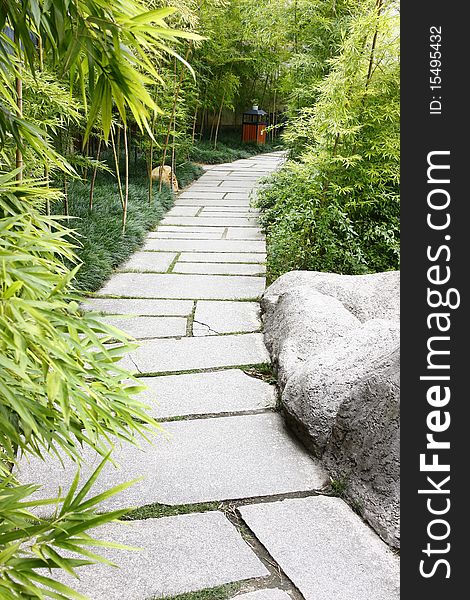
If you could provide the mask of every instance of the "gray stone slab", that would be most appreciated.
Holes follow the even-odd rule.
[[[307,600],[330,600],[335,597],[350,600],[399,600],[399,574],[398,559],[378,536],[368,528],[354,512],[339,498],[319,496],[301,499],[291,499],[273,503],[249,505],[240,508],[241,516]]]
[[[112,523],[93,530],[92,535],[98,539],[121,544],[137,550],[127,550],[96,548],[96,552],[119,566],[115,568],[101,564],[86,566],[78,569],[80,581],[68,575],[57,575],[60,580],[93,600],[137,600],[166,597],[255,577],[264,577],[269,573],[234,527],[220,511],[205,512],[137,521]]]
[[[143,316],[133,317],[119,316],[117,317],[111,317],[103,318],[104,321],[124,331],[136,339],[143,339],[169,337],[182,336],[186,336],[187,319],[183,317],[165,317]]]
[[[253,253],[266,253],[266,246],[264,241],[214,240],[161,240],[148,238],[143,249],[147,251],[171,251],[194,252],[215,252],[222,253],[226,252]]]
[[[225,184],[220,186],[219,188],[221,192],[234,193],[243,193],[251,195],[252,190],[256,189],[256,186],[248,185],[245,183],[241,182],[234,185],[229,182]]]
[[[221,333],[244,332],[252,332],[261,329],[260,310],[259,303],[253,302],[211,301],[197,301],[193,327],[194,336],[216,335]]]
[[[187,316],[192,313],[193,303],[191,300],[162,300],[106,298],[88,298],[84,304],[84,308],[107,314],[120,314],[150,316]]]
[[[266,253],[255,253],[229,252],[225,253],[215,252],[182,252],[179,258],[179,262],[199,262],[208,263],[212,262],[219,263],[225,262],[232,263],[263,263],[266,259]]]
[[[231,173],[231,171],[227,169],[222,169],[214,170],[216,169],[211,169],[211,170],[202,176],[198,181],[205,181],[209,179],[212,179],[219,178],[219,179],[228,177]]]
[[[248,228],[240,227],[235,228],[229,228],[227,234],[226,239],[247,239],[262,240],[264,239],[264,235],[259,228],[253,227]]]
[[[180,194],[177,199],[188,199],[188,198],[201,200],[218,199],[222,199],[225,193],[223,190],[218,192],[214,191],[206,191],[190,190]],[[198,203],[201,204],[201,202]]]
[[[156,233],[165,232],[177,232],[206,233],[218,233],[223,234],[225,230],[225,227],[218,227],[190,226],[180,227],[182,226],[177,226],[159,225],[156,231],[148,233],[149,237],[153,237]]]
[[[250,202],[249,197],[247,194],[242,197],[229,198],[217,199],[211,199],[205,198],[203,204],[205,206],[237,206],[250,207]],[[194,198],[183,198],[176,201],[174,205],[183,206],[201,206],[201,200]]]
[[[255,264],[257,263],[248,264],[218,263],[204,263],[198,262],[194,263],[182,262],[176,264],[173,270],[174,273],[199,274],[235,275],[246,275],[261,276],[265,274],[266,270],[265,265]]]
[[[207,218],[226,218],[228,219],[237,218],[256,219],[258,215],[252,213],[248,211],[248,209],[241,210],[234,212],[219,212],[212,209],[215,207],[205,207],[199,216]],[[243,206],[238,208],[243,209]],[[228,207],[233,208],[234,207]]]
[[[110,278],[104,287],[99,290],[98,294],[125,297],[195,299],[254,299],[259,297],[264,289],[265,282],[263,277],[240,276],[198,275],[161,274],[137,273],[117,273]],[[157,241],[176,241],[174,240],[152,240]]]
[[[165,437],[159,436],[152,445],[143,440],[139,447],[126,443],[116,445],[113,451],[114,465],[110,463],[105,466],[93,489],[95,495],[122,482],[143,478],[119,494],[103,501],[100,505],[101,510],[141,506],[155,502],[173,505],[187,504],[264,496],[320,489],[326,482],[327,476],[317,461],[313,460],[287,433],[281,415],[273,413],[178,421],[164,423]],[[63,465],[57,457],[51,457],[45,462],[36,458],[22,460],[18,476],[21,483],[44,483],[34,497],[55,497],[60,486],[66,494],[77,470],[68,457],[63,456]],[[87,447],[82,454],[81,478],[83,482],[101,461],[98,455]],[[48,514],[53,508],[45,507],[42,514]]]
[[[276,393],[275,387],[259,379],[246,375],[243,371],[236,369],[220,370],[221,371],[152,377],[143,377],[138,380],[150,388],[139,395],[139,399],[150,407],[149,413],[157,419],[180,416],[224,413],[257,410],[275,407]]]
[[[256,217],[251,218],[233,217],[231,218],[226,216],[216,217],[205,217],[201,216],[197,217],[175,217],[167,216],[160,222],[164,225],[173,225],[206,226],[243,227],[256,226],[258,223]]]
[[[149,237],[156,239],[200,239],[198,240],[222,239],[223,234],[218,232],[185,232],[183,227],[177,232],[171,232],[161,231],[153,232]]]
[[[122,272],[166,272],[177,255],[175,252],[157,252],[151,253],[138,251],[133,254],[118,270]]]
[[[144,342],[128,356],[123,358],[120,364],[131,370],[137,370],[143,374],[184,371],[225,367],[263,363],[269,363],[269,357],[265,348],[262,333],[249,333],[245,334],[201,337],[190,337],[178,339],[169,339],[153,340]]]
[[[232,599],[233,600],[292,600],[291,596],[290,596],[284,591],[277,588],[267,588],[247,593],[239,594]]]
[[[247,208],[242,206],[236,207],[238,206],[213,206],[215,207],[208,206],[204,206],[203,211],[202,209],[201,215],[203,215],[207,212],[222,213],[247,213],[255,215],[258,215],[260,211],[257,209],[250,207]]]
[[[238,192],[227,192],[224,197],[225,201],[238,200],[248,200],[250,196],[249,192],[236,191]]]
[[[194,190],[198,190],[202,188],[209,190],[213,190],[215,191],[223,180],[219,178],[209,178],[196,182],[186,191],[190,192]]]
[[[167,212],[167,215],[176,216],[195,216],[198,212],[200,208],[196,206],[192,207],[188,206],[175,206]]]

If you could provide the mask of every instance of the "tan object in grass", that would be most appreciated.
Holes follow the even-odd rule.
[[[162,179],[162,183],[166,184],[176,192],[179,190],[178,183],[177,179],[170,166],[164,164],[163,168],[162,166],[156,167],[152,171],[151,176],[154,181]]]

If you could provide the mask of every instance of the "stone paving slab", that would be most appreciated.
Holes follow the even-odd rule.
[[[228,198],[218,199],[209,199],[205,198],[203,202],[203,206],[222,206],[226,207],[235,206],[250,207],[250,202],[248,194],[242,197]],[[194,198],[186,198],[182,199],[175,200],[175,205],[182,206],[201,206],[201,200]]]
[[[197,336],[216,335],[221,333],[244,332],[252,332],[261,329],[260,308],[259,303],[251,302],[211,301],[197,301],[193,327],[193,335]]]
[[[193,206],[195,207],[185,206],[175,206],[169,210],[166,214],[173,216],[194,216],[197,214],[201,207]]]
[[[139,395],[139,399],[150,406],[149,413],[157,419],[179,416],[211,414],[248,411],[272,408],[276,405],[276,392],[275,387],[259,379],[247,375],[242,371],[235,368],[211,372],[138,378],[150,388]]]
[[[291,596],[290,596],[284,591],[277,588],[267,588],[247,593],[239,594],[231,599],[234,600],[292,600]]]
[[[177,262],[172,272],[176,273],[197,274],[237,275],[246,275],[261,276],[265,274],[266,270],[264,265],[254,263],[248,264],[218,263],[206,263],[206,264],[199,262],[194,263],[182,262]]]
[[[193,309],[193,302],[190,300],[161,300],[106,298],[88,298],[84,304],[84,308],[107,314],[120,314],[150,316],[189,316]]]
[[[209,190],[217,191],[217,189],[220,185],[223,180],[219,178],[210,178],[206,179],[203,179],[193,183],[187,191],[190,192],[194,190],[198,190],[202,188]]]
[[[187,327],[187,318],[179,317],[157,317],[151,316],[125,317],[122,316],[118,317],[111,317],[103,318],[104,321],[124,331],[136,339],[142,339],[185,336]]]
[[[149,237],[154,237],[156,233],[165,232],[182,232],[180,231],[195,233],[218,233],[223,234],[225,230],[225,227],[218,227],[190,226],[186,226],[183,228],[180,226],[163,225],[159,225],[157,229],[153,232],[148,233]]]
[[[199,217],[212,218],[217,218],[219,219],[224,218],[229,219],[236,218],[255,219],[259,216],[251,212],[246,208],[246,209],[233,212],[219,212],[213,209],[218,207],[216,207],[205,207],[201,213],[200,213]],[[253,222],[257,225],[257,221]],[[241,206],[240,209],[244,209]]]
[[[178,339],[166,339],[145,341],[135,350],[121,360],[120,364],[126,368],[145,374],[219,368],[264,363],[269,363],[269,356],[263,342],[263,337],[261,333],[249,333],[245,334],[199,337],[189,337]]]
[[[250,254],[255,253],[266,253],[266,245],[264,241],[260,241],[218,240],[211,240],[207,241],[203,240],[163,240],[148,238],[143,248],[146,251],[165,251],[200,252],[217,252],[221,253],[228,252],[237,252]]]
[[[257,209],[249,207],[246,208],[241,206],[240,207],[232,206],[213,206],[215,207],[208,206],[204,206],[203,211],[202,209],[201,215],[205,214],[207,211],[221,213],[247,213],[257,215],[261,212]]]
[[[216,169],[211,169],[200,178],[196,181],[206,180],[209,178],[219,178],[219,179],[228,177],[231,173],[232,172],[228,169],[218,169],[216,173],[212,172]]]
[[[239,508],[242,517],[251,529],[307,600],[328,600],[343,598],[349,600],[399,600],[399,578],[398,559],[371,529],[339,498],[318,496],[301,499],[292,499],[271,503],[249,505]]]
[[[224,253],[212,252],[182,252],[179,258],[179,262],[185,262],[220,263],[224,262],[233,263],[262,263],[266,261],[266,253],[259,253],[253,254],[238,252],[228,252]]]
[[[117,270],[124,272],[129,271],[134,271],[143,272],[147,271],[154,272],[166,272],[171,264],[178,255],[174,252],[160,252],[151,254],[147,252],[143,252],[137,251]]]
[[[105,295],[135,298],[137,297],[146,298],[207,299],[253,299],[259,297],[264,290],[265,282],[263,277],[241,276],[164,274],[136,273],[117,273],[112,276],[104,286],[99,290],[98,295]],[[152,240],[164,242],[180,240]]]
[[[218,232],[186,232],[185,228],[181,228],[180,231],[167,232],[165,231],[159,231],[153,232],[151,236],[148,236],[154,239],[192,239],[207,240],[222,239],[223,234]]]
[[[93,489],[94,495],[120,483],[142,477],[142,479],[116,496],[104,500],[99,507],[103,510],[142,506],[155,502],[172,505],[188,504],[265,496],[320,489],[328,479],[319,463],[311,458],[287,433],[281,415],[273,413],[260,414],[168,422],[163,425],[167,435],[157,437],[152,445],[142,440],[141,448],[128,444],[117,444],[113,452],[113,459],[118,467],[107,463]],[[66,493],[73,479],[76,469],[68,457],[63,456],[63,464],[54,456],[45,461],[35,458],[22,461],[18,476],[21,483],[43,482],[42,488],[34,497],[55,497],[59,487]],[[82,455],[81,478],[85,480],[101,461],[95,452],[86,448]],[[54,509],[43,507],[44,515]],[[366,595],[362,598],[376,597]]]
[[[236,192],[227,192],[224,197],[225,201],[238,200],[244,200],[249,199],[250,195],[250,193],[248,192],[244,192],[238,191]]]
[[[240,227],[236,228],[228,228],[226,239],[246,239],[263,240],[264,236],[260,229],[255,227],[245,228]]]
[[[181,193],[178,197],[178,199],[186,199],[188,198],[201,200],[218,199],[222,199],[225,193],[224,191],[214,192],[209,192],[192,190],[185,192]],[[198,203],[201,204],[201,202]]]
[[[256,218],[230,217],[225,216],[219,217],[206,217],[202,216],[194,217],[175,217],[167,216],[160,222],[164,225],[169,225],[210,226],[242,227],[255,226],[259,223]]]
[[[97,548],[96,552],[117,564],[119,569],[100,564],[83,567],[77,570],[81,578],[77,580],[67,575],[59,575],[60,580],[93,600],[143,600],[170,596],[256,577],[264,577],[269,573],[234,527],[220,511],[205,512],[121,523],[112,523],[93,530],[92,535],[98,539],[119,543],[139,550],[125,550]]]
[[[252,193],[260,186],[247,185],[242,182],[231,185],[231,181],[227,181],[227,183],[219,187],[220,192],[224,192],[232,194],[244,194],[243,198],[251,197]]]

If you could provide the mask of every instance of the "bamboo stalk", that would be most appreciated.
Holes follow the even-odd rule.
[[[196,129],[198,112],[199,110],[199,99],[196,103],[196,104],[193,121],[192,134],[192,144],[196,143],[195,142]]]
[[[119,167],[118,156],[117,158],[116,148],[113,130],[112,126],[110,131],[111,137],[111,141],[113,152],[115,164],[117,181],[118,183],[118,188],[121,205],[124,211],[124,197],[123,197],[121,181]]]
[[[162,175],[167,153],[171,131],[172,124],[175,117],[176,109],[183,78],[185,70],[181,69],[179,80],[177,85],[175,91],[171,115],[164,144],[160,171],[159,192],[162,188]],[[176,75],[177,63],[175,57],[174,61],[174,65],[175,83],[176,81]],[[191,47],[188,47],[185,58],[187,60],[191,51]]]
[[[65,174],[63,179],[64,185],[64,213],[66,217],[69,217],[69,212],[68,191],[68,180],[66,175]]]
[[[277,107],[276,103],[277,99],[277,75],[276,73],[275,79],[275,83],[273,95],[273,117],[271,134],[272,142],[274,142],[275,136],[275,129],[277,122],[277,118],[276,111]]]
[[[377,21],[372,42],[371,51],[369,60],[368,71],[366,79],[366,83],[365,87],[367,91],[367,89],[371,79],[376,46],[378,34],[378,21]],[[377,0],[376,3],[377,15],[377,19],[380,17],[383,5],[383,0]]]
[[[218,114],[217,123],[214,140],[214,149],[218,148],[217,147],[217,143],[219,130],[220,126],[222,110],[223,110],[223,106],[225,98],[225,90],[224,90]]]
[[[46,187],[49,188],[49,168],[47,162],[46,162],[44,166],[44,178],[46,183]],[[46,197],[46,216],[50,216],[51,211],[50,210],[50,201],[49,197]]]
[[[210,133],[209,142],[212,142],[213,138],[214,129],[216,117],[216,112],[215,110],[213,111],[211,127]]]
[[[20,119],[23,115],[23,84],[21,76],[21,60],[18,65],[18,69],[17,74],[15,80],[16,96],[17,114]],[[23,155],[19,144],[17,144],[16,149],[15,155],[16,169],[20,169],[16,176],[16,181],[21,182],[23,178]],[[17,45],[19,54],[21,54],[21,45],[15,33],[14,40],[15,38],[15,44]]]
[[[91,212],[93,209],[93,200],[95,184],[96,176],[97,176],[98,164],[96,164],[94,168],[90,185],[90,193],[89,208]],[[102,140],[100,136],[99,140],[96,159],[97,163],[99,162],[100,156]]]
[[[129,192],[129,151],[127,131],[127,125],[128,124],[124,123],[123,132],[124,141],[125,163],[125,193],[124,198],[122,220],[123,232],[125,232],[127,217],[128,200]]]

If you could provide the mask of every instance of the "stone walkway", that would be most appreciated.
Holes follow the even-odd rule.
[[[138,507],[133,521],[102,527],[100,537],[143,549],[138,552],[107,549],[106,556],[121,566],[117,570],[100,565],[89,567],[76,587],[93,600],[151,600],[233,583],[241,583],[231,594],[242,600],[392,600],[399,599],[397,558],[342,500],[321,494],[328,480],[323,470],[288,433],[276,408],[276,389],[260,376],[268,372],[269,357],[263,343],[258,299],[265,288],[265,240],[258,226],[256,210],[250,208],[250,194],[260,178],[278,167],[283,159],[282,153],[273,153],[212,167],[179,197],[156,231],[149,234],[143,250],[135,253],[89,303],[111,322],[141,340],[141,347],[126,358],[127,366],[138,373],[150,388],[142,397],[151,407],[152,415],[163,421],[165,433],[151,445],[118,447],[113,455],[120,468],[108,464],[94,492],[140,476],[144,479],[103,505],[107,509],[128,506]],[[22,482],[46,481],[41,493],[48,497],[71,484],[72,467],[64,458],[64,463],[32,461],[21,468]],[[85,453],[83,478],[97,465],[97,456]],[[226,597],[224,588],[211,599]]]

